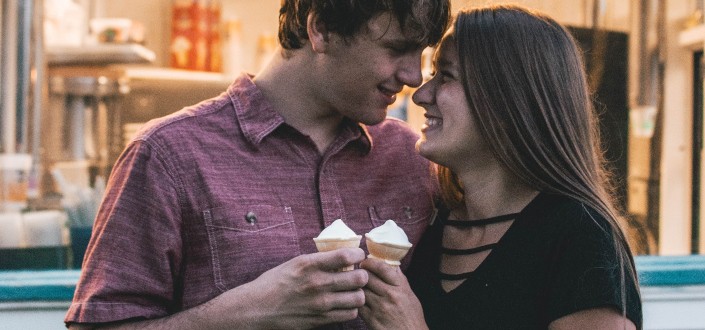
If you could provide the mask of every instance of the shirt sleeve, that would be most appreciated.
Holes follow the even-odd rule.
[[[559,241],[556,253],[555,271],[548,303],[548,321],[553,321],[564,316],[587,309],[610,307],[621,313],[626,309],[627,317],[633,321],[638,326],[641,322],[640,300],[637,285],[629,274],[630,260],[623,260],[624,268],[620,267],[620,262],[612,236],[612,231],[605,219],[591,212],[584,211],[570,219],[566,219],[568,225]]]
[[[167,315],[174,303],[175,284],[178,280],[178,272],[181,262],[181,212],[174,170],[165,161],[156,148],[143,141],[136,141],[127,148],[117,161],[110,178],[103,201],[98,213],[73,301],[65,318],[65,323],[102,323],[132,319],[153,318]]]

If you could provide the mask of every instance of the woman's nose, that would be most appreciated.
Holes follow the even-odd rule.
[[[432,98],[431,85],[432,81],[430,80],[422,85],[413,93],[412,97],[412,101],[416,104],[420,106],[428,105],[432,103]]]

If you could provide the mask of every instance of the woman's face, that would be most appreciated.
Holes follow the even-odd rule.
[[[451,30],[444,38],[434,57],[434,73],[433,78],[420,87],[413,95],[413,101],[424,108],[426,120],[421,130],[422,135],[416,145],[417,149],[422,156],[434,162],[445,166],[453,170],[457,173],[476,160],[487,160],[491,155],[487,146],[480,134],[473,116],[470,111],[467,98],[461,81],[459,59],[454,37]]]

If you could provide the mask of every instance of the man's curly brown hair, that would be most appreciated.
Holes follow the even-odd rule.
[[[371,19],[380,13],[389,13],[394,15],[398,20],[404,32],[416,37],[420,44],[430,46],[437,44],[447,28],[450,21],[450,0],[282,0],[279,18],[279,41],[283,48],[289,50],[301,48],[308,38],[307,27],[307,19],[310,13],[318,17],[328,31],[339,34],[344,40],[348,40],[359,32],[362,27]]]

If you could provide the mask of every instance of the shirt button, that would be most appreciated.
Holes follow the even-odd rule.
[[[405,206],[404,205],[403,210],[405,214],[408,219],[412,219],[411,218],[413,214],[413,211],[411,207],[409,206]]]
[[[246,214],[245,219],[249,224],[253,225],[256,223],[257,219],[256,215],[254,212],[250,211]]]

